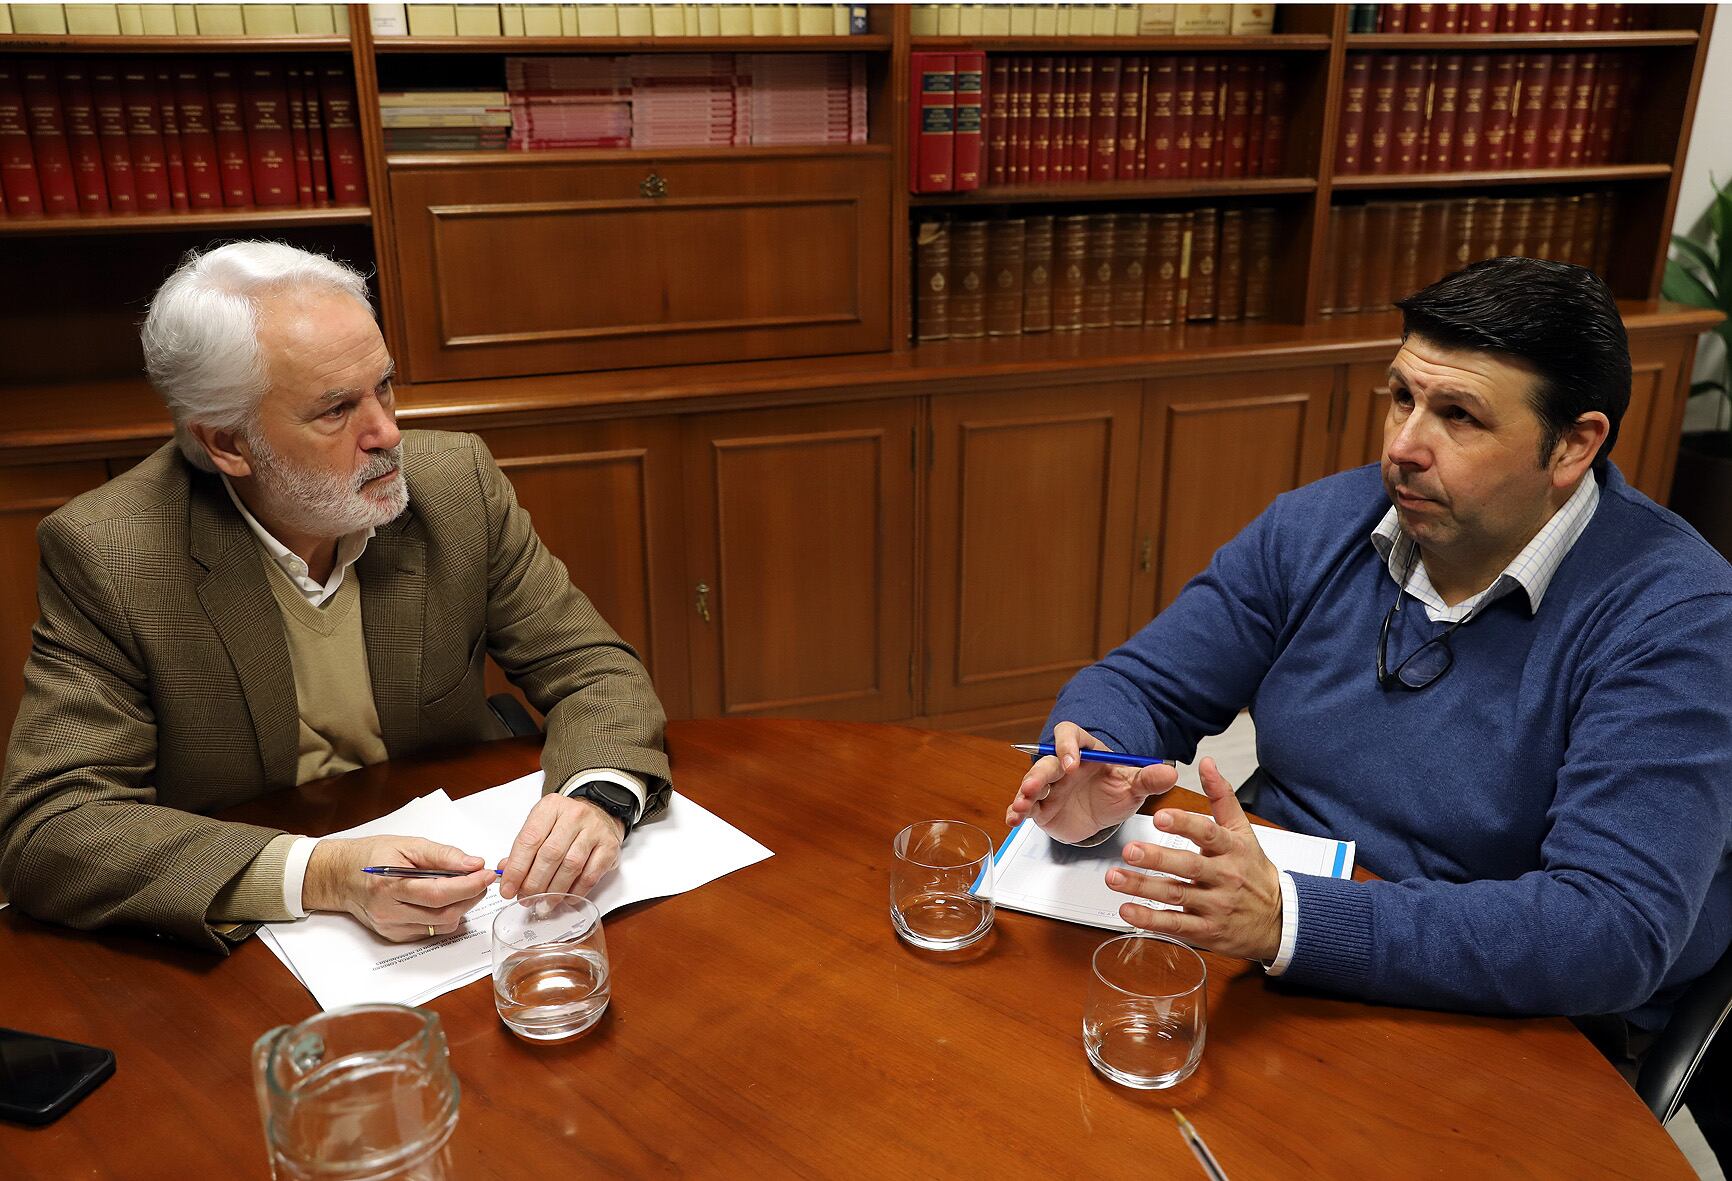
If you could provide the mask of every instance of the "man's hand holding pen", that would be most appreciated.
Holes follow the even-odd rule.
[[[481,859],[450,846],[410,836],[376,836],[372,837],[321,840],[310,855],[303,886],[303,906],[310,911],[346,912],[387,940],[405,942],[453,933],[461,926],[463,918],[498,877]],[[384,865],[457,871],[461,875],[434,879],[405,879],[364,872],[365,867]]]
[[[1107,750],[1095,737],[1071,722],[1059,722],[1052,738],[1056,754],[1039,757],[1024,777],[1006,813],[1006,824],[1014,825],[1031,816],[1055,839],[1074,845],[1124,821],[1151,795],[1164,794],[1176,784],[1177,770],[1166,764],[1135,768],[1083,761],[1080,756],[1083,750]]]

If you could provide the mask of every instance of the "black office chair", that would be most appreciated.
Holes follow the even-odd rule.
[[[510,693],[501,692],[488,697],[487,702],[490,709],[506,728],[512,736],[517,737],[539,734],[541,730],[520,700]]]
[[[1635,1082],[1638,1094],[1662,1123],[1671,1118],[1685,1101],[1687,1090],[1692,1115],[1721,1160],[1732,1158],[1732,1088],[1725,1085],[1732,1080],[1732,1032],[1717,1039],[1732,1012],[1732,948],[1727,949],[1715,966],[1689,988],[1675,1007],[1666,1027],[1644,1057]]]

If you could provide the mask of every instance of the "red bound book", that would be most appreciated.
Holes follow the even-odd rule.
[[[1282,175],[1285,171],[1288,116],[1287,78],[1283,66],[1278,59],[1269,62],[1265,96],[1266,113],[1260,174],[1267,176]]]
[[[109,208],[105,169],[96,123],[94,104],[86,62],[75,59],[68,59],[59,65],[60,89],[79,211],[86,214],[106,214]]]
[[[28,128],[43,212],[53,215],[69,215],[79,213],[79,199],[57,77],[50,64],[42,59],[25,59],[17,65],[21,76],[25,120]]]
[[[1409,54],[1403,56],[1398,72],[1394,134],[1392,172],[1399,174],[1409,174],[1421,171],[1425,157],[1425,130],[1427,98],[1433,61],[1429,54]]]
[[[1463,56],[1459,54],[1440,55],[1434,77],[1431,108],[1428,126],[1426,158],[1421,170],[1425,172],[1443,172],[1449,170],[1453,156],[1463,68]]]
[[[240,75],[232,64],[224,61],[212,61],[207,68],[213,137],[216,144],[220,187],[225,208],[245,208],[253,205],[252,171],[242,110]]]
[[[1053,89],[1051,99],[1051,124],[1049,130],[1049,180],[1053,183],[1066,183],[1072,179],[1069,166],[1071,115],[1071,59],[1061,56],[1053,60]]]
[[[1478,34],[1497,32],[1498,26],[1500,4],[1475,4],[1465,6],[1463,32]]]
[[[1572,88],[1571,102],[1566,130],[1564,162],[1567,167],[1580,167],[1587,161],[1588,137],[1594,109],[1594,100],[1602,56],[1595,53],[1579,53]],[[1578,28],[1582,18],[1593,6],[1586,4],[1578,15]]]
[[[175,100],[172,72],[168,66],[159,64],[155,70],[159,115],[162,131],[167,175],[169,180],[172,209],[185,211],[190,208],[187,176],[177,108]]]
[[[1549,98],[1552,57],[1544,52],[1524,55],[1522,61],[1514,126],[1515,130],[1508,164],[1520,168],[1538,168],[1544,159],[1544,126]]]
[[[1091,125],[1095,96],[1095,59],[1085,55],[1073,59],[1072,80],[1070,95],[1072,115],[1070,123],[1070,143],[1068,155],[1070,178],[1075,183],[1089,179],[1092,159]]]
[[[1211,178],[1217,176],[1217,140],[1222,130],[1219,105],[1220,87],[1220,60],[1209,55],[1198,60],[1194,112],[1195,116],[1192,126],[1192,176],[1196,178]]]
[[[1176,72],[1173,172],[1172,177],[1176,179],[1192,178],[1193,174],[1195,108],[1197,87],[1197,60],[1193,55],[1179,60]]]
[[[1145,136],[1148,160],[1147,177],[1158,180],[1171,179],[1175,174],[1175,119],[1177,62],[1171,55],[1151,58],[1147,92]]]
[[[1138,179],[1142,175],[1137,165],[1141,148],[1141,130],[1143,122],[1143,98],[1147,58],[1126,57],[1121,71],[1116,176],[1122,180]],[[1140,325],[1140,312],[1137,321]]]
[[[1407,31],[1406,21],[1408,4],[1385,4],[1380,5],[1378,32],[1398,33]]]
[[[1382,54],[1374,58],[1371,69],[1371,90],[1367,116],[1366,147],[1361,171],[1374,175],[1386,174],[1392,170],[1395,158],[1394,147],[1395,116],[1400,68],[1400,55]]]
[[[1342,105],[1334,169],[1337,175],[1354,175],[1361,172],[1371,75],[1372,55],[1356,53],[1348,55],[1344,78]]]
[[[1489,55],[1475,54],[1464,58],[1452,167],[1457,171],[1473,171],[1484,167],[1484,144],[1483,140],[1491,59]]]
[[[1249,90],[1249,127],[1246,154],[1246,167],[1248,175],[1264,175],[1264,152],[1266,144],[1267,116],[1266,96],[1271,65],[1267,60],[1260,58],[1254,64]]]
[[[953,188],[957,191],[971,191],[981,187],[982,171],[985,55],[981,51],[956,53],[956,71]]]
[[[1037,185],[1050,183],[1054,180],[1052,164],[1053,112],[1053,60],[1049,55],[1035,58],[1032,103],[1030,175],[1032,183]]]
[[[0,58],[0,191],[4,196],[5,211],[12,216],[36,217],[43,212],[43,199],[37,175],[18,60]]]
[[[200,68],[191,61],[182,61],[172,70],[175,105],[177,109],[182,153],[185,167],[189,207],[194,209],[219,208],[223,205],[219,160],[213,133],[209,95]]]
[[[911,55],[910,75],[915,92],[910,106],[913,172],[911,178],[911,191],[918,193],[951,191],[953,183],[954,153],[954,91],[955,55],[918,52]]]
[[[1571,32],[1577,30],[1576,13],[1579,5],[1572,3],[1554,3],[1545,5],[1544,29],[1549,32]],[[1554,65],[1554,77],[1557,71]]]
[[[1489,169],[1502,169],[1509,166],[1514,148],[1517,87],[1521,69],[1520,55],[1501,54],[1491,57],[1481,140],[1480,160],[1483,167]]]
[[[359,130],[357,121],[355,88],[347,64],[328,64],[319,69],[319,85],[333,204],[339,205],[365,205],[369,199]]]
[[[128,63],[122,66],[121,83],[137,204],[139,212],[154,212],[172,209],[172,202],[161,125],[157,85],[153,70],[146,65]]]
[[[328,162],[316,68],[309,63],[302,71],[302,88],[311,163],[315,207],[328,207],[331,203]]]
[[[1034,74],[1036,65],[1032,59],[1026,58],[1018,60],[1013,70],[1012,166],[1014,183],[1024,185],[1032,184],[1033,172]]]
[[[252,183],[253,202],[260,207],[292,206],[297,203],[297,181],[287,99],[281,67],[267,62],[253,61],[241,65],[241,104]]]
[[[1586,158],[1589,163],[1600,164],[1613,162],[1612,149],[1627,77],[1624,55],[1604,55],[1597,80],[1591,136]]]
[[[1227,76],[1224,128],[1223,177],[1242,177],[1260,172],[1261,157],[1253,165],[1248,159],[1251,134],[1251,95],[1254,84],[1255,72],[1251,60],[1242,56],[1230,61]]]
[[[1439,32],[1437,21],[1439,4],[1407,4],[1407,13],[1404,31],[1411,34],[1426,34]]]
[[[1091,143],[1089,180],[1096,182],[1113,180],[1116,175],[1120,83],[1122,71],[1122,58],[1115,56],[1097,58],[1095,69],[1093,113],[1090,125]]]
[[[986,162],[988,185],[1001,186],[1007,183],[1007,161],[1010,87],[1010,58],[999,57],[991,60],[988,91],[986,97],[988,114]]]
[[[97,59],[90,66],[90,82],[100,148],[102,155],[110,212],[129,213],[138,209],[120,73],[117,62]]]
[[[1547,168],[1558,168],[1564,165],[1567,147],[1567,135],[1573,98],[1576,69],[1576,54],[1557,54],[1553,60],[1547,91],[1546,106],[1542,130],[1543,147],[1541,165]]]
[[[1593,31],[1609,27],[1602,18],[1602,11],[1606,6],[1595,3],[1587,3],[1575,5],[1575,31]]]
[[[1520,4],[1515,6],[1516,10],[1513,31],[1523,33],[1545,32],[1547,4]]]
[[[314,192],[312,180],[310,145],[308,138],[302,72],[298,66],[286,66],[283,71],[284,83],[284,96],[286,100],[296,187],[296,205],[309,208],[314,206]]]
[[[1437,31],[1444,34],[1454,34],[1463,31],[1464,14],[1463,9],[1469,6],[1458,4],[1438,4]]]

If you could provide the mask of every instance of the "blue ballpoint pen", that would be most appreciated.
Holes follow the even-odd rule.
[[[426,879],[467,876],[468,871],[460,871],[394,866],[369,866],[362,869],[363,873],[395,878],[418,879]],[[503,869],[496,869],[492,872],[499,876],[503,873]]]
[[[1086,749],[1078,752],[1081,761],[1140,768],[1164,764],[1167,760],[1099,750]],[[1041,743],[1037,744],[1012,744],[1014,748],[1033,758],[1046,755],[1056,755],[1056,748],[1052,744]]]

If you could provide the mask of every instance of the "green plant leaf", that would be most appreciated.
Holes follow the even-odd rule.
[[[1717,275],[1719,264],[1711,252],[1701,244],[1689,238],[1674,234],[1672,238],[1672,246],[1687,256],[1689,261],[1697,264],[1710,277]]]
[[[1661,294],[1668,300],[1697,307],[1719,309],[1720,303],[1716,296],[1702,281],[1676,261],[1667,259]]]

